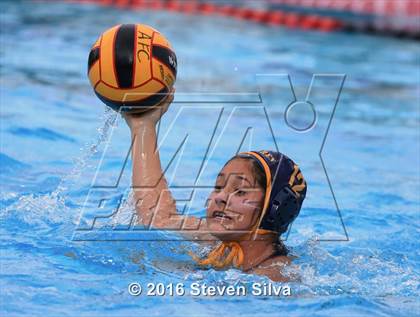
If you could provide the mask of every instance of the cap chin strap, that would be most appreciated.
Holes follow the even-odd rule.
[[[268,208],[272,187],[272,177],[270,169],[268,165],[264,159],[257,154],[253,152],[243,152],[239,154],[249,155],[258,161],[263,168],[265,173],[266,179],[266,188],[264,202],[262,211],[258,221],[253,227],[250,233],[245,234],[245,238],[251,238],[255,239],[258,234],[271,234],[276,232],[269,230],[260,228],[262,220],[264,217]]]
[[[195,261],[200,265],[210,265],[217,268],[222,268],[232,264],[237,267],[239,267],[242,265],[244,258],[244,253],[239,243],[237,242],[222,242],[208,254],[207,258],[203,259],[198,258],[197,256],[190,252],[190,254]],[[230,250],[229,253],[225,256],[226,250]]]

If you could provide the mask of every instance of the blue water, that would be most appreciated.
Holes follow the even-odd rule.
[[[328,34],[267,27],[218,17],[187,16],[164,12],[131,12],[87,5],[47,2],[1,1],[1,228],[1,311],[4,316],[208,316],[227,313],[231,316],[281,315],[296,316],[420,316],[419,196],[420,190],[419,68],[420,47],[418,42],[357,34]],[[133,209],[129,202],[130,184],[130,161],[123,170],[130,143],[129,131],[121,119],[103,106],[93,93],[86,76],[87,55],[91,45],[102,31],[116,23],[144,23],[154,26],[170,39],[178,56],[179,68],[176,100],[162,121],[159,132],[162,163],[166,167],[187,134],[185,146],[166,173],[181,211],[192,190],[181,186],[197,187],[189,208],[198,215],[203,212],[205,199],[220,167],[236,150],[278,148],[298,162],[308,182],[308,194],[300,215],[285,239],[296,259],[284,274],[299,274],[301,282],[290,283],[292,297],[224,296],[132,297],[126,290],[130,282],[184,283],[187,287],[196,282],[212,285],[250,285],[254,282],[268,282],[267,278],[244,274],[234,269],[225,271],[199,270],[187,254],[189,250],[200,252],[200,246],[188,241],[175,241],[178,236],[170,232],[134,232],[128,229]],[[287,126],[283,116],[286,108],[294,99],[288,77],[288,73],[298,100],[304,100],[313,74],[317,74],[308,98],[317,111],[313,129],[299,133]],[[310,125],[314,115],[309,106],[302,103],[289,112],[289,124],[299,128]],[[107,217],[120,200],[123,196],[121,207],[112,217]],[[98,200],[105,197],[108,203],[98,212]],[[328,176],[327,180],[319,155],[322,144],[322,156]],[[339,99],[330,126],[330,120],[338,93]],[[93,224],[94,215],[105,216]],[[202,174],[197,173],[205,157]]]

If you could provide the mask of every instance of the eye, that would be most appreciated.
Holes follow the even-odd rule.
[[[239,196],[244,196],[247,192],[243,190],[238,189],[238,190],[235,191],[235,194]]]
[[[220,192],[220,191],[222,188],[222,186],[217,186],[217,184],[214,188],[215,193],[216,192]]]

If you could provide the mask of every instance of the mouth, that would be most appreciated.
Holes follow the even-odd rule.
[[[212,216],[212,218],[214,218],[220,220],[226,219],[231,220],[232,220],[232,217],[228,216],[227,214],[222,211],[215,211]]]

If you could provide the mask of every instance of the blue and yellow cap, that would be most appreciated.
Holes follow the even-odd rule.
[[[249,157],[255,160],[265,173],[266,179],[266,191],[262,213],[255,228],[256,233],[261,233],[276,232],[279,234],[286,232],[289,226],[298,215],[300,211],[303,201],[306,195],[307,185],[305,180],[297,164],[288,157],[280,152],[263,150],[259,151],[241,152],[236,156],[243,157]]]

